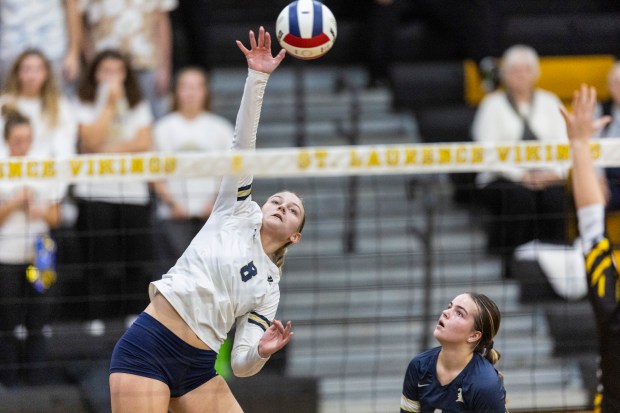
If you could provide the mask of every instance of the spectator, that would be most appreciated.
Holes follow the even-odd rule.
[[[40,50],[30,49],[23,52],[17,57],[10,70],[4,86],[4,92],[0,97],[0,104],[12,106],[29,118],[33,131],[33,140],[30,155],[46,157],[60,157],[73,155],[76,151],[76,143],[77,125],[70,102],[59,91],[56,80],[52,73],[51,63]],[[6,154],[7,148],[3,143],[0,147],[0,154]]]
[[[60,223],[59,203],[65,192],[57,185],[52,185],[48,182],[31,182],[26,185],[20,181],[1,180],[0,185],[0,383],[7,386],[16,386],[22,378],[29,384],[42,384],[50,372],[39,365],[46,360],[45,326],[49,321],[50,312],[48,299],[49,289],[55,281],[53,262],[44,268],[36,257],[42,253],[53,253],[55,246],[49,235],[50,230]],[[33,129],[27,117],[17,112],[6,113],[6,107],[2,107],[5,115],[4,136],[10,156],[22,157],[28,155],[33,143]],[[21,364],[26,370],[20,373],[17,367]],[[42,241],[39,247],[35,246],[38,240]]]
[[[126,0],[80,0],[79,9],[86,19],[84,42],[86,46],[85,50],[88,61],[96,53],[106,49],[116,49],[129,57],[132,67],[136,72],[141,88],[157,119],[168,111],[166,98],[169,91],[171,72],[171,55],[172,33],[168,12],[177,6],[177,0],[154,0],[141,2]]]
[[[488,208],[497,221],[493,224],[488,242],[491,251],[500,253],[507,259],[517,246],[534,239],[555,242],[565,242],[565,218],[566,208],[563,171],[557,168],[549,168],[542,170],[527,170],[517,167],[506,166],[491,172],[481,172],[476,179],[480,188],[479,195],[481,203]],[[559,98],[551,93],[534,87],[539,75],[539,63],[537,53],[529,46],[517,45],[507,49],[502,58],[500,73],[505,89],[491,93],[484,98],[477,111],[472,128],[473,138],[481,144],[515,144],[524,140],[555,141],[566,142],[566,129],[559,111],[561,104]]]
[[[121,312],[112,315],[117,316],[137,311],[149,297],[138,299],[129,295],[144,291],[144,287],[151,279],[147,275],[151,269],[146,267],[153,260],[149,190],[146,182],[104,183],[76,184],[74,193],[78,200],[77,230],[85,237],[83,262],[93,265],[92,271],[88,271],[88,291],[92,301],[90,306],[91,332],[102,333],[105,326],[101,320],[109,303],[103,301],[102,297],[111,286],[109,282],[120,277],[120,284],[115,283],[115,292],[122,295],[122,305],[112,306]],[[88,68],[78,90],[80,102],[78,110],[79,134],[79,147],[82,153],[133,153],[151,150],[151,136],[152,116],[127,59],[117,51],[107,50],[99,53]]]
[[[597,131],[596,137],[604,138],[607,137],[620,137],[620,63],[616,63],[609,72],[608,77],[608,89],[612,98],[599,104],[599,114],[607,115],[611,117],[611,122],[599,131]],[[606,179],[608,201],[607,206],[607,211],[616,211],[620,210],[620,167],[611,167],[604,170],[604,175]]]
[[[228,150],[232,143],[234,129],[230,121],[209,111],[209,95],[206,72],[196,67],[188,67],[178,73],[173,102],[173,112],[165,116],[157,122],[154,132],[155,148],[160,151],[169,152],[222,151]],[[155,190],[159,201],[157,210],[161,223],[162,234],[158,239],[162,248],[158,255],[164,260],[164,272],[171,267],[203,225],[211,214],[221,179],[210,177],[155,183]]]
[[[4,79],[13,62],[24,50],[45,45],[45,53],[49,59],[54,73],[63,86],[71,85],[77,79],[79,72],[79,46],[81,35],[81,22],[77,7],[77,0],[2,0],[0,4],[0,76]]]

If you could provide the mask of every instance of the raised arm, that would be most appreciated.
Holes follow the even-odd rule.
[[[271,49],[271,37],[261,26],[257,39],[253,31],[249,32],[250,49],[248,50],[241,42],[237,41],[238,46],[245,56],[247,61],[249,72],[245,83],[243,95],[236,120],[232,150],[250,150],[255,148],[257,132],[265,89],[270,74],[279,66],[286,52],[282,50],[276,56],[272,56]],[[239,177],[233,176],[224,177],[210,218],[204,228],[211,229],[218,226],[226,217],[232,214],[237,201],[251,201],[251,189],[253,177],[249,175]],[[199,235],[195,240],[201,240]]]
[[[565,107],[559,108],[566,123],[568,136],[570,143],[572,159],[572,178],[575,203],[578,210],[591,205],[605,205],[605,199],[591,156],[589,145],[591,136],[611,120],[609,116],[604,117],[594,120],[597,102],[595,88],[582,85],[581,89],[574,93],[571,114]]]

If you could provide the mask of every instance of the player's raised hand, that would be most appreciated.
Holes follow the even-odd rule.
[[[596,92],[595,88],[582,85],[580,89],[574,92],[572,104],[572,114],[564,107],[560,108],[561,112],[566,124],[568,137],[572,142],[582,141],[586,141],[597,131],[610,122],[611,116],[605,116],[598,119],[594,119],[597,103]]]
[[[291,321],[288,321],[286,327],[278,320],[274,320],[269,328],[265,332],[261,338],[259,344],[259,354],[262,358],[268,357],[282,348],[292,339],[293,335]]]
[[[254,32],[250,30],[249,35],[250,49],[248,50],[238,39],[236,42],[239,48],[244,54],[248,63],[248,67],[259,72],[270,74],[276,69],[284,58],[286,52],[283,48],[276,56],[272,56],[271,47],[271,35],[261,26],[258,33],[258,40],[255,36]]]

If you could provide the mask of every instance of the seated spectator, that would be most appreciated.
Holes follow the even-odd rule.
[[[0,384],[13,387],[24,381],[28,384],[43,384],[50,371],[39,363],[46,362],[46,340],[44,331],[50,315],[47,298],[50,288],[55,281],[54,263],[44,266],[38,258],[54,252],[55,246],[49,235],[50,229],[58,226],[60,221],[59,204],[66,191],[59,185],[52,185],[48,182],[31,182],[27,184],[18,181],[0,180]],[[3,107],[4,120],[4,138],[10,156],[20,157],[29,155],[34,139],[33,129],[27,117],[15,111],[6,112],[7,107]]]
[[[209,96],[207,75],[203,70],[195,67],[190,67],[178,72],[173,101],[173,112],[165,116],[157,122],[154,131],[155,148],[160,151],[172,152],[225,151],[231,147],[234,129],[230,121],[209,111]],[[164,271],[168,270],[182,253],[210,215],[218,192],[220,179],[213,177],[156,182],[155,189],[158,200],[157,216],[161,221],[160,249],[159,254],[163,261]]]
[[[53,157],[64,157],[74,155],[76,150],[77,125],[72,106],[68,99],[63,96],[57,86],[50,62],[41,51],[34,49],[24,51],[19,55],[13,64],[9,72],[4,85],[4,92],[0,97],[0,104],[14,107],[21,113],[29,118],[33,131],[33,139],[30,156]],[[4,144],[0,144],[0,154],[6,154],[7,149]]]
[[[83,238],[83,261],[90,266],[87,272],[88,293],[92,300],[90,306],[91,332],[96,334],[103,333],[105,328],[102,319],[106,315],[115,317],[138,312],[149,300],[142,292],[150,280],[153,249],[150,199],[148,184],[144,182],[77,183],[74,192],[78,205],[77,230]],[[148,104],[144,99],[128,60],[117,51],[108,50],[99,53],[88,68],[78,90],[79,103],[78,112],[80,152],[88,154],[105,153],[129,153],[151,151],[151,135],[152,117]],[[111,291],[122,296],[120,303],[112,303],[102,298]],[[115,314],[106,313],[105,308],[117,310]]]
[[[608,89],[612,98],[601,103],[598,108],[599,114],[611,116],[611,122],[598,132],[595,137],[605,138],[606,137],[620,137],[620,63],[616,63],[609,72],[608,79]],[[604,169],[604,175],[606,179],[607,193],[608,198],[607,207],[607,211],[616,211],[620,210],[620,167],[612,167]]]
[[[565,220],[566,208],[564,171],[558,168],[548,168],[536,170],[507,166],[491,172],[483,172],[477,175],[477,184],[480,190],[477,196],[483,205],[487,207],[495,218],[488,242],[491,251],[510,257],[517,246],[534,239],[555,243],[566,241]],[[558,96],[535,87],[539,74],[539,60],[536,52],[528,46],[517,45],[506,50],[501,61],[500,74],[504,88],[487,95],[480,104],[472,126],[473,139],[481,144],[494,143],[511,145],[527,140],[566,142],[566,128],[559,111],[561,104]]]

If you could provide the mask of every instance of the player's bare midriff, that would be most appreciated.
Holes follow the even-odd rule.
[[[173,333],[191,346],[206,350],[212,350],[209,346],[197,337],[196,335],[167,300],[160,294],[156,294],[151,301],[151,302],[144,311],[161,323]]]

